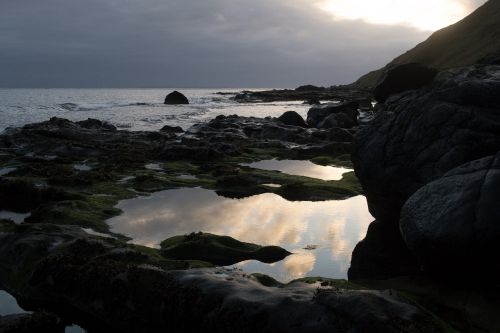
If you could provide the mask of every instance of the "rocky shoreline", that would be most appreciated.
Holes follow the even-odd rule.
[[[156,332],[160,331],[275,332],[494,332],[500,325],[496,315],[500,309],[498,281],[498,215],[493,204],[498,201],[500,134],[499,101],[500,67],[482,65],[444,71],[416,90],[389,93],[387,100],[372,110],[371,92],[342,88],[275,92],[241,96],[240,101],[270,101],[279,98],[340,100],[344,102],[312,106],[306,120],[292,112],[276,118],[221,116],[186,130],[168,127],[156,132],[126,132],[98,120],[75,122],[58,118],[4,131],[0,136],[0,168],[7,171],[0,176],[0,210],[31,214],[22,224],[0,219],[0,284],[30,310],[44,310],[95,332]],[[129,244],[127,236],[111,233],[105,221],[121,212],[114,207],[121,200],[167,189],[200,186],[232,199],[263,193],[274,193],[288,200],[322,201],[366,195],[372,215],[377,219],[354,251],[348,281],[309,277],[285,285],[269,277],[214,266],[225,263],[230,253],[236,261],[249,257],[272,261],[287,253],[213,235],[195,234],[165,240],[161,250]],[[352,171],[338,181],[328,181],[241,166],[245,163],[272,158],[310,160],[321,165],[354,166],[357,178]],[[110,235],[114,238],[88,234],[83,227]],[[362,118],[373,111],[375,120]]]

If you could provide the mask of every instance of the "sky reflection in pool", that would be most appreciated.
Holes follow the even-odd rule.
[[[270,160],[265,160],[241,165],[264,170],[273,170],[280,171],[284,173],[292,175],[305,176],[325,180],[338,180],[342,179],[343,174],[354,170],[345,168],[328,166],[320,166],[309,161],[299,160],[279,160],[274,159]]]
[[[30,213],[25,213],[27,214],[21,213],[17,213],[8,211],[4,211],[0,210],[0,219],[6,219],[14,221],[17,225],[18,224],[22,223],[25,219],[31,215]]]
[[[15,298],[6,292],[2,290],[0,290],[0,316],[2,316],[22,313],[26,313],[26,311],[21,308],[18,304]]]
[[[276,245],[281,246],[294,253],[283,261],[270,265],[254,261],[245,262],[235,265],[247,271],[266,273],[282,281],[286,281],[296,278],[319,275],[327,277],[345,278],[354,246],[365,236],[368,225],[373,219],[368,211],[365,197],[359,196],[341,201],[307,202],[290,202],[277,195],[269,193],[238,200],[220,197],[215,192],[199,188],[185,188],[159,192],[147,197],[141,197],[120,202],[117,207],[125,212],[121,215],[108,220],[111,230],[131,237],[134,243],[154,247],[168,237],[200,231],[223,235],[228,235],[242,241],[266,245]],[[317,250],[304,250],[309,245],[317,245]]]

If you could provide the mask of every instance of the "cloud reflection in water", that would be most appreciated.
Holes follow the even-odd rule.
[[[288,280],[312,274],[340,278],[345,277],[353,248],[365,235],[369,223],[373,220],[368,211],[365,198],[360,196],[340,201],[306,202],[290,202],[277,195],[269,193],[238,200],[219,197],[215,192],[199,188],[160,191],[148,197],[143,197],[122,201],[117,207],[123,210],[123,214],[108,221],[113,231],[132,237],[134,243],[149,246],[157,246],[163,240],[169,237],[199,231],[230,236],[242,241],[266,245],[279,245],[296,254],[275,265],[268,265],[253,261],[244,262],[238,265],[248,271],[265,273],[281,280]],[[318,250],[308,251],[301,249],[310,244],[318,245]]]
[[[344,174],[354,170],[340,167],[324,166],[318,165],[306,160],[281,160],[273,159],[271,160],[264,160],[247,164],[242,164],[242,165],[265,170],[275,170],[292,175],[304,176],[314,178],[325,180],[340,180]]]

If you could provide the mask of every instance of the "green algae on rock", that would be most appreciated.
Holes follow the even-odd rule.
[[[198,260],[210,262],[216,265],[231,265],[242,261],[254,259],[267,263],[271,263],[279,261],[291,254],[291,253],[277,246],[261,246],[254,244],[241,242],[228,236],[221,236],[199,232],[183,236],[176,236],[165,240],[160,244],[162,255],[167,258],[181,260]]]

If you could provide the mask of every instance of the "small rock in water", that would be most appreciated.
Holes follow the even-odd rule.
[[[189,104],[189,101],[186,96],[185,96],[181,93],[177,91],[174,91],[166,96],[164,104],[168,105],[172,105]]]

